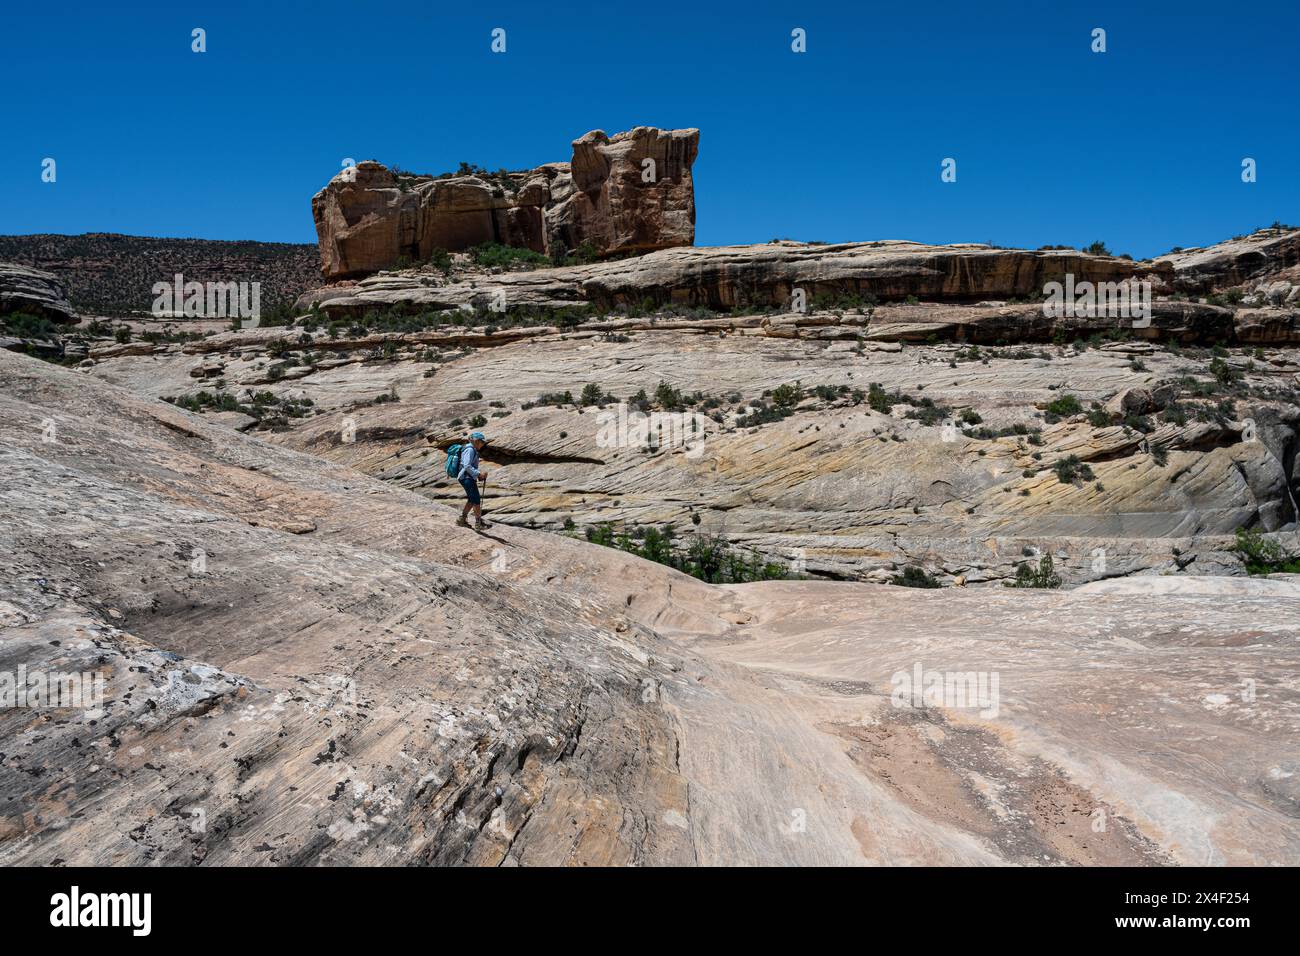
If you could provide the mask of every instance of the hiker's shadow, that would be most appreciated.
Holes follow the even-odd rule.
[[[477,534],[481,537],[486,538],[499,543],[507,547],[513,547],[504,539],[483,531],[478,531]]]

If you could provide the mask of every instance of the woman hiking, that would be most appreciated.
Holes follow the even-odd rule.
[[[491,526],[481,518],[481,499],[478,484],[486,481],[487,471],[480,467],[480,453],[488,441],[482,432],[475,432],[470,435],[470,441],[461,447],[457,479],[466,492],[467,501],[456,523],[458,526],[469,527],[467,517],[472,509],[475,516],[474,530],[482,530]]]

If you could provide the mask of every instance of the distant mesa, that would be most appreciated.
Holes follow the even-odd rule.
[[[173,283],[175,274],[182,273],[188,282],[260,282],[261,304],[265,311],[289,306],[302,292],[320,285],[317,244],[134,236],[109,233],[88,233],[76,235],[37,234],[0,236],[0,262],[25,266],[55,277],[65,291],[72,310],[83,316],[150,316],[156,295],[152,290],[157,282]]]
[[[483,243],[495,242],[561,258],[569,251],[585,250],[598,257],[693,245],[695,213],[691,168],[698,152],[699,130],[638,127],[611,137],[597,129],[573,141],[571,162],[548,163],[531,170],[495,172],[464,166],[464,172],[439,176],[409,174],[370,160],[339,172],[311,201],[320,248],[322,274],[327,281],[366,276],[406,261],[427,260],[436,250],[461,251]]]

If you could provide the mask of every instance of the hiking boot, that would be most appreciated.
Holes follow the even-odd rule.
[[[470,526],[465,516],[462,515],[457,518],[455,523],[457,526],[469,528]]]
[[[491,527],[489,523],[481,519],[476,521],[474,526],[474,530],[479,531]]]

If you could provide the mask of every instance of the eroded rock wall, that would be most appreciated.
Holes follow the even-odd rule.
[[[379,162],[367,161],[340,172],[311,200],[320,247],[323,274],[327,280],[363,276],[408,261],[427,259],[437,250],[458,251],[491,241],[551,255],[587,247],[599,255],[660,249],[694,243],[694,201],[691,168],[698,150],[698,129],[666,130],[638,127],[611,137],[594,130],[573,142],[572,162],[547,164],[521,173],[457,175],[439,178],[395,173]]]

